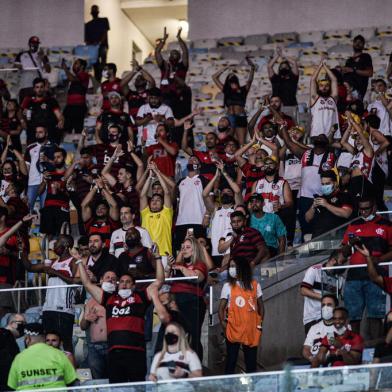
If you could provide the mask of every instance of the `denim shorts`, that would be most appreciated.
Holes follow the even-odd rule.
[[[363,312],[366,306],[367,312],[367,318],[375,318],[380,319],[384,318],[386,311],[386,294],[381,288],[369,280],[349,280],[345,282],[344,297],[344,303],[349,313],[350,320],[354,321],[358,321],[362,320]]]
[[[236,115],[231,114],[226,117],[228,117],[232,128],[238,128],[236,127],[242,128],[246,128],[248,123],[247,122],[247,117],[245,113],[244,114]]]

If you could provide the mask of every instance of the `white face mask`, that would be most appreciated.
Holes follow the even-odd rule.
[[[101,285],[102,290],[109,293],[113,293],[114,292],[116,288],[114,284],[110,282],[103,282]]]
[[[346,326],[342,326],[341,328],[336,328],[335,326],[335,331],[338,335],[343,336],[347,329]]]
[[[362,216],[363,220],[368,221],[370,221],[374,219],[376,217],[374,216],[376,215],[372,214],[367,217],[363,217]]]
[[[131,296],[132,294],[132,289],[121,289],[118,291],[118,295],[124,299],[125,299]]]
[[[322,318],[324,320],[331,320],[333,316],[333,308],[330,306],[323,306],[321,310]]]
[[[228,273],[229,271],[229,275],[233,278],[236,278],[237,276],[237,272],[236,267],[230,267]]]
[[[109,75],[107,70],[103,70],[102,73],[102,77],[106,79],[109,78]]]

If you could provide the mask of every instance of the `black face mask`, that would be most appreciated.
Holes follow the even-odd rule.
[[[317,138],[313,140],[313,143],[315,147],[321,147],[323,148],[327,146],[328,145],[328,141],[321,139],[320,139]]]
[[[119,138],[119,136],[117,135],[109,134],[108,138],[110,142],[114,142],[118,140]]]
[[[63,167],[64,165],[63,161],[62,163],[56,163],[54,164],[55,168],[58,168],[59,169]]]
[[[276,171],[276,170],[272,168],[267,168],[269,169],[265,169],[264,171],[266,175],[271,176],[269,175],[274,175]]]
[[[218,130],[219,132],[223,132],[227,131],[229,127],[228,126],[224,127],[219,127],[218,125]]]
[[[19,336],[20,337],[24,336],[24,329],[25,325],[23,323],[19,323],[21,324],[18,324],[17,329]]]
[[[199,165],[195,164],[187,164],[187,168],[188,172],[191,171],[195,171],[199,169]]]
[[[169,345],[173,345],[177,343],[179,339],[179,338],[176,334],[170,333],[166,333],[164,337],[167,344]]]
[[[221,196],[221,200],[222,204],[230,204],[234,203],[234,197],[228,194],[224,194]]]
[[[131,249],[135,247],[139,244],[139,241],[135,238],[129,238],[127,239],[126,240],[126,244],[129,249]]]
[[[41,138],[36,137],[36,141],[39,143],[43,143],[45,141],[46,137],[39,137]]]
[[[290,70],[286,68],[284,68],[280,70],[279,73],[280,75],[285,76],[289,75],[290,74]]]

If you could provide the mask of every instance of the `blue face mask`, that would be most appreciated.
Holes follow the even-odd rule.
[[[326,185],[321,185],[321,190],[322,194],[326,196],[330,195],[333,191],[334,190],[333,185],[334,184],[324,184]]]

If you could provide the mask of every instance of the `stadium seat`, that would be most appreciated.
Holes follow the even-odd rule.
[[[351,37],[351,33],[350,30],[342,29],[338,29],[340,30],[334,30],[326,31],[324,35],[324,40],[344,40]]]
[[[362,35],[365,39],[366,41],[371,39],[375,37],[376,31],[376,29],[372,27],[367,27],[365,28],[357,28],[352,30],[351,33],[351,37],[353,38],[358,35]]]
[[[313,42],[313,43],[321,41],[323,38],[323,32],[319,31],[310,31],[312,32],[307,32],[299,33],[298,37],[300,42]]]
[[[235,36],[231,37],[225,37],[218,40],[218,47],[221,46],[235,46],[242,45],[244,42],[244,38],[240,36]]]
[[[255,45],[259,47],[260,47],[264,44],[268,43],[270,39],[270,36],[267,34],[257,34],[255,35],[250,35],[245,37],[244,42],[245,45]]]
[[[217,40],[213,39],[199,39],[201,40],[197,40],[193,41],[193,48],[199,48],[208,49],[217,47]]]
[[[298,34],[295,32],[289,32],[287,33],[278,33],[271,36],[271,42],[281,44],[285,44],[295,42],[299,41],[298,40]]]
[[[377,27],[376,34],[377,37],[392,37],[392,26],[379,26],[381,27]]]

